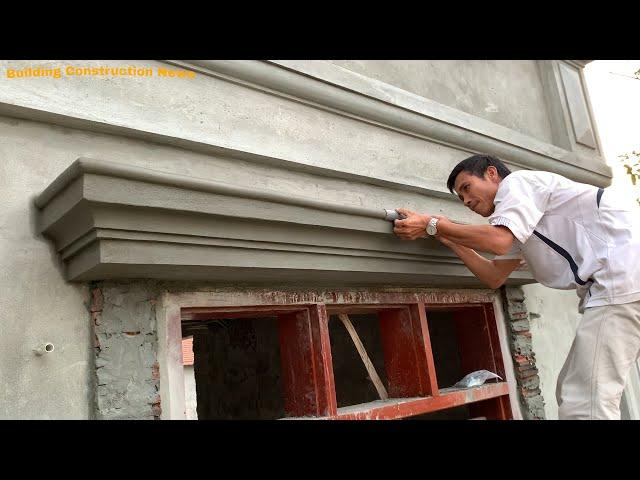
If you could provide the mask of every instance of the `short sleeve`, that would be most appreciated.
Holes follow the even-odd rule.
[[[508,228],[519,242],[524,244],[533,233],[536,226],[544,214],[548,204],[550,193],[549,186],[532,176],[520,175],[519,172],[514,172],[505,178],[500,184],[494,200],[495,210],[488,220],[491,225],[504,226]]]

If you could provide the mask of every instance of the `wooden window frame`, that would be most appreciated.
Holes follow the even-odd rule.
[[[444,291],[407,289],[403,291],[388,291],[371,290],[305,291],[228,290],[212,292],[193,292],[165,293],[156,307],[159,339],[160,389],[163,410],[161,418],[185,419],[184,381],[181,358],[182,321],[211,319],[268,316],[277,316],[282,362],[291,368],[283,368],[283,379],[286,419],[304,418],[353,420],[366,419],[399,419],[466,405],[474,405],[473,415],[499,419],[522,418],[517,399],[513,371],[499,297],[492,291]],[[380,320],[380,332],[387,376],[388,399],[337,408],[328,324],[329,316],[340,314],[377,313]],[[478,357],[475,362],[499,374],[505,381],[462,390],[439,387],[429,336],[428,312],[437,310],[451,311],[453,316],[475,312],[475,321],[483,322],[487,328],[480,329],[490,347],[490,355],[474,349],[475,339],[466,342],[468,358]],[[462,329],[462,343],[466,329]],[[492,403],[481,401],[495,399]],[[295,376],[287,373],[295,370]]]

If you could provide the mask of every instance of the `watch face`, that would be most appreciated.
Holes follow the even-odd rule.
[[[427,233],[430,235],[435,235],[437,231],[435,227],[432,225],[428,225],[427,229]]]

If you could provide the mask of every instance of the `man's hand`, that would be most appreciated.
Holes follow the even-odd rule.
[[[400,238],[404,240],[415,240],[415,239],[427,236],[425,229],[431,217],[430,215],[417,213],[407,209],[399,208],[395,210],[406,218],[402,220],[394,220],[394,233]]]

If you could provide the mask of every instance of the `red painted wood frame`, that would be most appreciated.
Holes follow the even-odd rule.
[[[482,304],[434,305],[427,305],[427,317],[429,311],[446,311],[451,312],[454,324],[461,366],[461,370],[466,373],[485,369],[495,373],[505,380],[506,376],[500,345],[493,305],[489,303]],[[512,417],[509,399],[508,396],[500,396],[468,405],[471,417],[481,416],[490,419],[507,419]]]
[[[287,417],[311,417],[331,419],[392,419],[412,416],[468,404],[471,417],[481,416],[490,419],[505,419],[512,418],[506,381],[469,389],[440,392],[429,335],[428,314],[430,310],[452,311],[463,372],[485,369],[495,372],[504,379],[505,373],[493,308],[490,303],[472,304],[427,304],[418,302],[403,304],[330,304],[286,305],[231,307],[194,307],[182,309],[182,321],[188,321],[227,318],[276,316],[280,346],[285,409]],[[353,406],[337,408],[328,324],[329,315],[339,314],[374,313],[378,315],[389,399]]]

